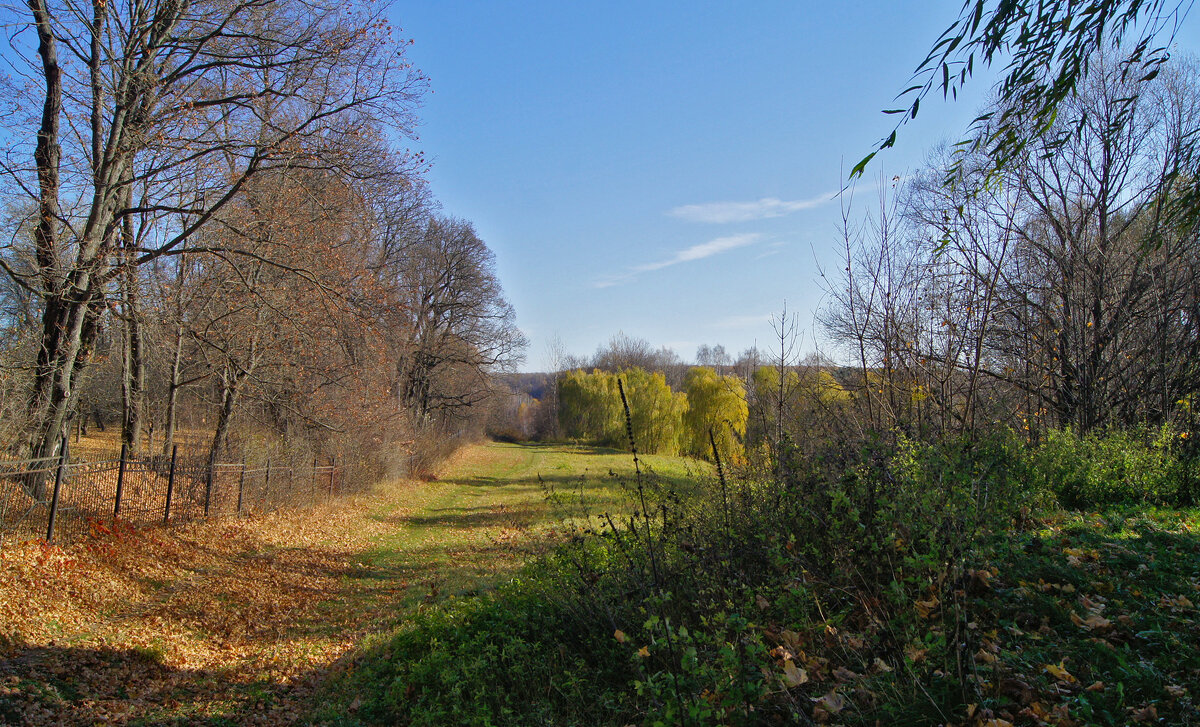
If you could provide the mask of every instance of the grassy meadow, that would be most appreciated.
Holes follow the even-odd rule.
[[[863,510],[873,460],[834,463],[858,479],[804,480],[781,491],[747,475],[718,480],[710,464],[674,457],[644,456],[640,479],[629,453],[575,445],[490,443],[462,448],[425,481],[396,480],[319,508],[144,530],[113,526],[65,549],[25,542],[0,553],[0,722],[21,724],[650,725],[862,724],[975,725],[1196,724],[1200,668],[1194,647],[1200,594],[1200,510],[1141,505],[1063,511],[1013,482],[994,513],[968,512],[951,474],[960,471],[964,488],[979,480],[962,459],[911,450],[889,464],[888,496],[871,520]],[[1017,474],[996,467],[986,470],[999,486]],[[968,514],[982,525],[969,533],[953,529]]]
[[[418,609],[393,629],[372,635],[338,666],[324,688],[315,723],[343,725],[697,725],[856,724],[1011,726],[1050,725],[1198,724],[1199,662],[1194,648],[1200,592],[1200,510],[1134,504],[1062,511],[1049,493],[1030,489],[1031,469],[1003,442],[871,451],[765,482],[753,476],[695,480],[688,491],[652,476],[627,480],[621,490],[634,497],[627,522],[586,522],[489,590]],[[468,451],[456,464],[460,485],[473,481],[507,487],[542,449],[494,447]],[[547,463],[568,455],[579,469],[595,456],[549,448]],[[612,454],[614,470],[627,455]]]
[[[492,444],[464,447],[428,481],[397,480],[311,510],[291,510],[139,531],[121,525],[98,528],[89,539],[64,547],[51,547],[35,541],[7,545],[0,553],[0,724],[294,724],[312,711],[316,688],[365,638],[400,627],[414,616],[512,579],[524,562],[559,537],[566,519],[580,520],[585,511],[626,508],[621,478],[632,472],[632,461],[616,452],[564,445],[528,446]],[[650,456],[650,463],[681,484],[707,465]],[[105,451],[103,439],[80,451]]]

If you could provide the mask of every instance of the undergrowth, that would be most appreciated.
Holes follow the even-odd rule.
[[[702,492],[682,494],[640,467],[626,485],[630,508],[624,515],[604,514],[495,592],[424,611],[413,623],[366,646],[329,687],[330,702],[318,721],[343,724],[482,725],[617,725],[926,724],[1031,725],[1115,724],[1166,719],[1178,724],[1200,723],[1193,699],[1200,665],[1185,645],[1196,631],[1194,602],[1200,589],[1194,515],[1048,522],[1036,515],[1069,490],[1045,486],[1068,446],[1097,446],[1064,438],[1033,451],[1010,435],[929,444],[888,436],[829,446],[801,459],[785,441],[773,459],[728,476],[717,455],[718,475]]]

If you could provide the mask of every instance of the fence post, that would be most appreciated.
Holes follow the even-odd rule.
[[[310,497],[313,505],[317,505],[317,465],[321,463],[319,458],[313,456],[312,461],[312,484],[310,488]]]
[[[329,496],[330,500],[333,497],[335,484],[334,481],[336,469],[336,462],[335,457],[331,456],[330,467]]]
[[[168,524],[176,470],[177,451],[178,446],[174,444],[172,448],[165,507],[164,512],[164,525]]]
[[[121,450],[115,499],[113,519],[116,520],[119,516],[120,508],[122,499],[124,482],[127,466],[127,444],[123,442]]]
[[[214,460],[210,458],[207,470],[204,510],[204,516],[207,520],[210,514],[210,508],[216,464]]]
[[[271,460],[267,458],[264,479],[264,487],[263,494],[264,508],[269,507],[270,489],[269,491],[271,475]]]
[[[242,512],[244,484],[245,482],[246,466],[244,461],[241,467],[238,486],[237,507],[237,513],[239,514]]]
[[[62,439],[59,464],[56,470],[55,483],[53,491],[50,510],[49,514],[46,539],[48,543],[53,543],[53,536],[57,514],[63,476],[69,460],[69,435],[64,434]]]

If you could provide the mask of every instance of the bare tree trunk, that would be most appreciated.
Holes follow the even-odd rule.
[[[25,435],[20,445],[24,455],[33,458],[50,457],[56,454],[68,415],[77,402],[76,376],[86,363],[100,326],[100,318],[104,311],[104,284],[96,278],[103,260],[96,255],[112,214],[111,204],[104,204],[104,195],[93,201],[92,212],[78,241],[77,262],[63,278],[57,252],[61,221],[59,201],[61,156],[60,119],[63,109],[63,87],[53,26],[45,0],[29,0],[38,37],[38,51],[46,88],[34,157],[38,172],[39,198],[39,218],[34,234],[37,261],[44,293],[41,343],[28,402]],[[27,482],[27,491],[36,498],[44,494],[44,477]]]
[[[220,451],[225,445],[231,423],[241,391],[241,387],[248,375],[244,372],[235,372],[227,370],[222,379],[221,405],[218,411],[218,415],[208,460],[210,469],[216,462]]]
[[[127,215],[122,222],[122,244],[127,257],[127,263],[122,275],[122,296],[125,334],[124,339],[122,394],[123,413],[122,428],[122,440],[131,455],[141,454],[145,412],[146,366],[138,276],[136,269],[131,263],[131,258],[135,255],[132,219]],[[127,188],[125,192],[126,207],[131,203],[131,191]]]
[[[26,434],[23,443],[24,455],[30,458],[55,457],[70,411],[76,406],[79,394],[76,384],[77,375],[84,366],[100,328],[100,318],[104,310],[104,297],[93,291],[84,290],[74,300],[67,294],[58,294],[48,298],[43,316],[43,336],[27,410]],[[27,489],[32,497],[39,499],[44,495],[44,477],[29,481]],[[87,302],[83,306],[74,301],[81,299]],[[68,291],[77,290],[68,284]]]
[[[185,327],[181,323],[176,326],[175,343],[169,379],[165,415],[163,447],[162,451],[164,455],[169,455],[173,445],[177,422],[177,406],[179,392],[182,387],[181,379],[182,356]]]

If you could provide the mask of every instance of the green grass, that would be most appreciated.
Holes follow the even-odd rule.
[[[404,507],[393,506],[373,513],[376,519],[396,526],[391,534],[377,540],[376,547],[362,556],[362,578],[400,580],[423,587],[419,593],[410,588],[403,604],[407,606],[429,597],[477,592],[513,575],[529,555],[569,524],[581,525],[604,512],[619,514],[631,509],[625,484],[634,476],[633,464],[629,453],[577,445],[491,443],[461,451],[433,480],[413,489]],[[643,465],[669,486],[689,488],[710,468],[704,463],[674,457],[644,456]]]
[[[792,723],[828,719],[843,724],[1119,725],[1145,723],[1200,724],[1200,653],[1195,646],[1200,627],[1200,511],[1140,507],[1103,513],[1053,513],[1011,529],[985,530],[960,544],[955,566],[942,569],[903,537],[885,556],[906,570],[887,591],[854,590],[856,581],[796,571],[790,547],[771,530],[761,533],[767,568],[748,569],[705,552],[727,544],[687,529],[678,532],[680,550],[659,541],[659,567],[693,563],[668,578],[672,592],[646,594],[635,567],[624,570],[621,538],[586,537],[525,571],[475,571],[459,557],[449,556],[465,595],[485,583],[491,590],[413,610],[401,627],[370,639],[332,682],[317,721],[339,724],[516,725],[677,724],[676,703],[695,725]],[[415,547],[416,539],[432,536],[441,549],[457,547],[456,525],[483,526],[481,503],[503,502],[521,512],[527,531],[553,527],[573,510],[632,508],[620,480],[632,473],[629,455],[605,450],[494,445],[459,463],[424,500],[403,540],[411,558],[437,552]],[[686,496],[696,482],[686,461],[649,459],[663,476],[650,489],[681,492],[684,504],[705,509],[704,499]],[[714,606],[666,628],[654,618],[673,597],[679,601],[668,609],[684,619],[706,597]],[[550,502],[522,500],[545,488],[548,471],[556,477]],[[804,681],[785,682],[787,658],[805,671]],[[721,582],[722,568],[742,586]],[[752,539],[759,531],[751,521],[743,535]],[[716,570],[696,578],[701,563]],[[953,580],[922,581],[929,574]]]
[[[405,506],[382,509],[373,516],[397,527],[362,558],[362,569],[353,576],[419,585],[390,595],[375,589],[370,602],[342,604],[338,608],[387,608],[396,613],[397,628],[366,641],[323,697],[327,703],[318,712],[317,721],[344,724],[387,722],[396,704],[417,698],[397,685],[396,669],[415,664],[430,679],[441,679],[443,669],[470,671],[493,688],[480,691],[475,719],[464,713],[455,717],[432,706],[424,712],[425,724],[456,719],[483,724],[494,707],[488,700],[497,693],[517,701],[500,709],[517,710],[530,706],[529,719],[541,708],[536,695],[553,678],[558,689],[578,689],[572,701],[588,703],[590,686],[559,678],[577,664],[568,642],[584,643],[583,634],[564,633],[562,614],[544,608],[536,594],[525,592],[519,569],[532,557],[568,537],[573,528],[598,524],[597,517],[607,513],[619,520],[634,509],[630,483],[635,475],[632,457],[623,451],[566,444],[492,444],[460,451],[432,481],[414,488]],[[681,458],[651,455],[642,458],[642,468],[657,489],[689,493],[712,471],[709,464]],[[439,661],[419,663],[430,641],[445,629],[479,638],[462,651],[470,655],[449,666]],[[438,689],[422,696],[430,703],[459,704],[447,695],[470,687],[467,679],[447,686],[446,700]],[[537,664],[536,669],[496,673],[485,665],[492,663]],[[559,644],[552,653],[541,655],[535,652],[548,637]],[[626,665],[615,660],[612,665],[621,673]],[[582,715],[579,724],[587,724],[591,717]]]
[[[1200,724],[1197,700],[1200,695],[1200,619],[1195,604],[1200,603],[1200,510],[1129,509],[1102,514],[1068,513],[1055,518],[1038,532],[995,537],[978,552],[982,567],[996,569],[990,587],[971,600],[980,646],[996,657],[995,663],[979,663],[984,707],[1009,720],[1058,710],[1082,724],[1110,725],[1163,721],[1170,724]],[[1046,666],[1062,667],[1067,677]]]

